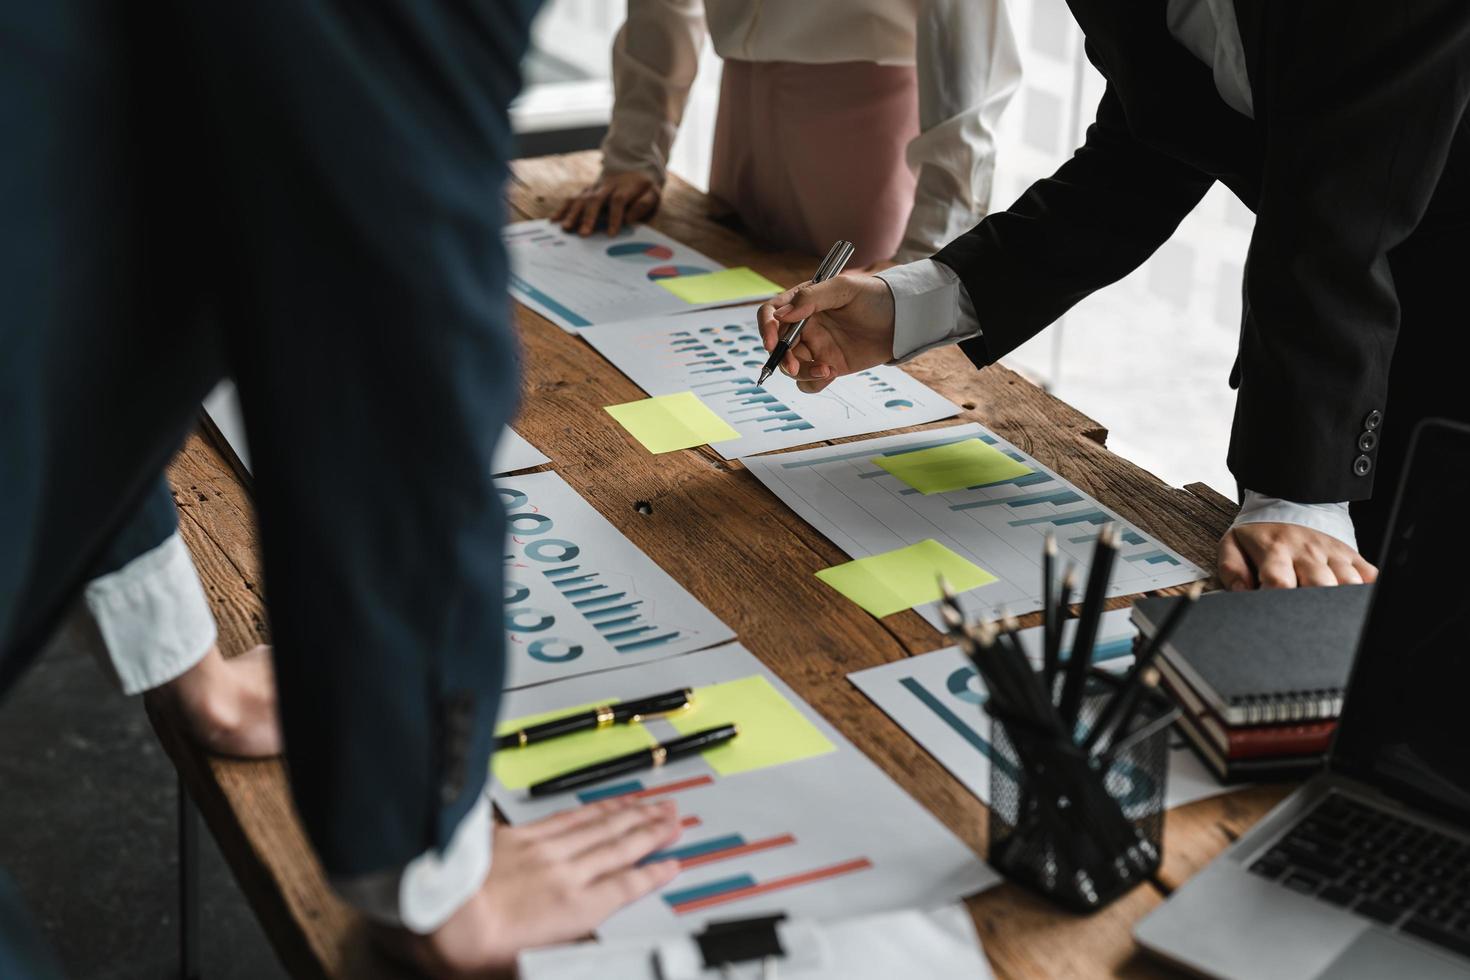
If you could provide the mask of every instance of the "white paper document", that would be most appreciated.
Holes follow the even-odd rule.
[[[510,290],[513,297],[571,333],[593,325],[647,317],[654,317],[767,298],[766,292],[730,297],[717,303],[691,304],[659,285],[660,280],[719,271],[726,267],[646,225],[625,227],[616,237],[598,233],[585,238],[565,231],[552,221],[540,219],[506,225],[502,235],[511,263]]]
[[[742,438],[711,444],[726,460],[833,439],[926,423],[956,415],[958,407],[897,367],[881,366],[840,379],[818,394],[803,394],[792,379],[778,371],[762,387],[756,381],[767,358],[755,321],[756,305],[702,312],[679,317],[647,318],[603,325],[583,335],[604,356],[652,397],[690,391],[738,432]]]
[[[492,456],[492,474],[498,475],[527,469],[550,462],[548,457],[509,427],[504,427]]]
[[[892,980],[899,977],[932,980],[989,980],[992,974],[980,946],[969,912],[961,905],[949,905],[928,911],[912,910],[873,914],[820,923],[809,920],[785,920],[774,926],[782,954],[768,961],[756,960],[721,968],[704,966],[705,955],[692,936],[660,941],[630,939],[597,943],[590,942],[524,951],[518,961],[519,980],[687,980],[761,980],[773,976],[788,980]]]
[[[1124,596],[1206,579],[1205,571],[1123,519],[1025,453],[975,423],[745,460],[747,468],[792,509],[856,560],[933,539],[996,577],[994,581],[961,594],[961,606],[970,618],[993,619],[1005,612],[1021,615],[1041,609],[1041,559],[1045,534],[1055,532],[1062,566],[1075,559],[1084,577],[1100,527],[1114,521],[1121,541],[1106,596]],[[976,439],[1022,465],[1026,472],[992,483],[939,493],[923,494],[875,463],[874,458],[900,456],[911,452]],[[943,629],[937,602],[917,607],[921,615],[938,629]]]
[[[990,739],[991,720],[983,708],[988,695],[983,681],[958,647],[952,647],[853,673],[848,678],[915,740],[983,802],[989,803],[994,755]],[[1165,801],[1169,809],[1232,789],[1215,780],[1176,731],[1169,730],[1171,743]],[[1130,609],[1110,611],[1102,616],[1093,662],[1121,670],[1132,662],[1132,645],[1137,633],[1130,620]],[[1151,776],[1139,770],[1131,770],[1130,798],[1146,802],[1155,790]],[[1019,633],[1026,651],[1039,666],[1042,630],[1039,626]],[[1069,620],[1063,640],[1064,652],[1076,627],[1076,620]]]
[[[622,795],[676,800],[685,826],[682,837],[656,856],[681,860],[684,869],[670,884],[611,917],[598,932],[603,937],[685,934],[712,921],[776,913],[821,919],[950,902],[996,883],[999,876],[743,647],[732,644],[669,660],[510,692],[501,706],[502,730],[523,718],[687,687],[694,688],[693,706],[682,713],[641,722],[633,732],[619,725],[580,736],[603,741],[594,759],[630,752],[628,744],[650,745],[719,724],[737,723],[741,733],[727,745],[581,790],[533,800],[524,786],[554,773],[525,771],[535,747],[502,750],[493,761],[492,799],[512,824],[543,817],[576,805]]]
[[[732,640],[735,634],[605,519],[556,473],[547,472],[499,477],[496,485],[507,510],[505,616],[507,631],[507,688],[511,688],[678,655]]]

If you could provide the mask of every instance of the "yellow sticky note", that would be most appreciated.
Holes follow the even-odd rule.
[[[781,291],[781,287],[747,267],[735,267],[714,272],[657,279],[659,285],[679,298],[690,304],[700,304],[738,301],[773,295]]]
[[[701,401],[690,391],[606,407],[606,411],[652,453],[656,454],[739,438],[740,434]]]
[[[692,707],[668,716],[668,720],[682,735],[729,723],[738,724],[740,732],[735,738],[702,754],[703,759],[720,775],[725,776],[800,760],[832,752],[836,748],[815,726],[762,675],[755,675],[695,689]]]
[[[995,483],[1032,473],[1031,468],[978,439],[965,440],[906,453],[873,457],[872,462],[923,494],[927,495]]]
[[[878,618],[942,598],[937,578],[942,575],[954,591],[963,592],[997,581],[996,576],[970,562],[933,539],[927,539],[917,544],[835,566],[816,572],[818,578]]]
[[[494,777],[509,789],[522,789],[534,783],[601,760],[652,746],[657,742],[642,724],[634,723],[589,730],[522,747],[498,750],[493,754],[491,763]],[[608,702],[598,702],[506,721],[497,726],[497,735],[509,733],[550,719],[593,709]]]

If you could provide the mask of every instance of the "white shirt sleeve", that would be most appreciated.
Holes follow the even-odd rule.
[[[197,664],[215,643],[218,634],[198,573],[180,536],[176,532],[153,549],[135,558],[119,569],[96,578],[85,587],[82,599],[102,639],[102,663],[110,669],[125,695],[135,695],[173,680]]]
[[[369,917],[383,923],[404,927],[416,933],[425,934],[435,931],[475,894],[482,885],[490,869],[493,825],[489,796],[482,795],[456,829],[447,848],[441,853],[427,852],[415,858],[402,868],[349,878],[332,878],[331,884],[343,898]]]
[[[1249,490],[1244,490],[1242,506],[1231,527],[1256,523],[1286,523],[1310,528],[1331,536],[1357,551],[1355,530],[1347,502],[1316,504],[1303,504],[1272,497]]]
[[[969,339],[981,333],[972,301],[958,277],[949,267],[930,259],[922,260],[891,268],[876,275],[887,284],[894,299],[895,326],[892,364],[907,361],[933,348]]]
[[[923,0],[916,25],[916,56],[920,133],[908,145],[905,159],[918,178],[914,204],[896,259],[903,262],[930,255],[978,223],[989,209],[996,151],[995,132],[1001,114],[1020,84],[1021,64],[1004,0]]]
[[[661,187],[666,181],[669,156],[696,74],[706,31],[701,0],[629,0],[626,21],[614,39],[612,51],[612,78],[614,85],[614,102],[608,132],[602,144],[604,173],[642,173]]]

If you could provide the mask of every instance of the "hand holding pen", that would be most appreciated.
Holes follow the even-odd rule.
[[[838,378],[887,363],[894,358],[894,300],[887,284],[877,277],[861,275],[837,275],[819,282],[815,280],[787,290],[761,306],[756,319],[766,351],[776,352],[782,339],[798,323],[805,321],[802,331],[781,358],[767,360],[770,371],[780,367],[785,374],[796,379],[802,392],[817,393]]]

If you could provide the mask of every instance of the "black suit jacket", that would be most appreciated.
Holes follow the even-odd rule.
[[[1234,112],[1219,97],[1209,70],[1168,34],[1163,0],[1068,0],[1086,38],[1087,55],[1109,82],[1084,145],[1052,177],[1037,182],[1009,209],[991,216],[935,256],[959,275],[974,303],[984,335],[962,346],[978,365],[991,363],[1037,333],[1083,297],[1133,271],[1167,238],[1217,179],[1258,214],[1247,265],[1239,359],[1231,381],[1240,387],[1229,461],[1242,487],[1301,502],[1359,500],[1372,495],[1378,437],[1363,437],[1381,421],[1400,318],[1391,261],[1394,251],[1426,227],[1465,220],[1466,106],[1470,85],[1470,6],[1460,0],[1420,0],[1402,5],[1334,0],[1236,0],[1253,99],[1254,120]]]
[[[392,868],[445,843],[484,785],[503,672],[503,509],[490,475],[493,442],[516,408],[519,386],[502,244],[503,182],[512,141],[508,117],[535,3],[347,0],[119,4],[62,0],[0,6],[0,128],[11,138],[0,160],[0,452],[0,692],[22,670],[87,576],[172,519],[158,479],[209,389],[226,369],[238,380],[251,444],[289,773],[299,814],[329,873],[346,876]]]

